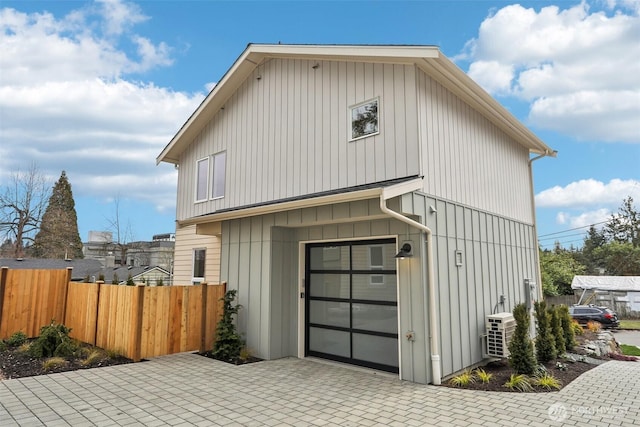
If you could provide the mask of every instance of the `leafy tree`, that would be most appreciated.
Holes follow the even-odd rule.
[[[557,354],[555,344],[555,337],[554,337],[551,325],[551,317],[548,312],[544,301],[538,301],[534,304],[537,327],[537,333],[535,341],[536,353],[537,360],[542,363],[548,362],[556,358]]]
[[[5,243],[9,240],[13,243],[12,256],[19,258],[25,256],[25,247],[32,243],[35,234],[39,228],[49,195],[49,186],[46,180],[34,162],[28,171],[24,172],[19,171],[11,176],[7,185],[0,192],[0,235]]]
[[[604,262],[596,251],[597,249],[607,245],[607,239],[603,231],[596,229],[594,225],[591,225],[587,233],[580,255],[580,260],[584,265],[586,270],[585,274],[595,275],[599,274],[601,270],[605,267]]]
[[[606,273],[610,275],[640,275],[640,246],[635,246],[630,242],[623,242],[613,241],[594,251],[594,255],[600,258],[605,268]]]
[[[516,321],[516,328],[508,345],[509,353],[509,364],[518,374],[531,375],[534,373],[536,362],[533,343],[529,335],[529,314],[525,304],[522,303],[515,306],[513,311],[513,315]]]
[[[575,253],[556,248],[554,251],[540,251],[540,263],[542,278],[542,286],[544,295],[549,296],[553,296],[563,294],[572,294],[571,285],[574,276],[582,274],[586,271],[586,267],[576,260]]]
[[[74,259],[83,258],[82,243],[79,235],[75,205],[70,184],[65,171],[62,171],[61,176],[54,186],[40,225],[40,229],[35,238],[33,248],[33,253],[35,257],[65,259],[70,258]]]

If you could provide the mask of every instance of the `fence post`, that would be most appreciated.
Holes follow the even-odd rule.
[[[208,286],[207,284],[203,284],[205,285],[200,287],[202,291],[201,300],[201,309],[202,313],[201,320],[201,331],[200,348],[200,352],[203,353],[211,349],[206,349],[207,333],[207,314],[208,306],[207,302]]]
[[[142,329],[143,322],[144,300],[145,285],[138,285],[136,288],[134,304],[133,305],[134,315],[132,325],[134,329],[133,332],[133,344],[134,346],[132,359],[138,363],[141,359],[141,351]]]
[[[6,285],[7,276],[8,272],[8,267],[2,267],[0,271],[0,329],[1,329],[3,310],[4,297]]]
[[[93,338],[93,346],[97,345],[97,332],[98,334],[100,315],[99,317],[100,302],[101,288],[104,283],[104,281],[102,281],[98,280],[97,282],[96,280],[97,288],[96,304],[95,311],[95,328]]]
[[[66,273],[64,286],[63,291],[63,296],[62,319],[62,324],[66,325],[66,316],[67,312],[66,311],[68,295],[69,284],[72,278],[72,273],[73,267],[67,267],[66,269]]]

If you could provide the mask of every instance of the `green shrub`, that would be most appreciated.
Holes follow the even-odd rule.
[[[129,286],[135,286],[135,283],[130,273],[127,278],[126,285]]]
[[[233,362],[237,361],[244,345],[244,343],[239,333],[237,332],[233,316],[236,315],[241,307],[239,304],[233,304],[237,291],[229,289],[221,299],[224,303],[223,308],[223,315],[216,328],[216,335],[214,347],[212,352],[212,356],[217,359],[229,362]]]
[[[119,283],[119,279],[116,273],[114,273],[112,279],[112,284],[114,285],[118,285]]]
[[[77,343],[69,337],[71,329],[61,324],[57,324],[53,320],[50,325],[44,326],[41,328],[39,337],[33,342],[29,349],[29,355],[40,358],[47,357],[65,357],[72,356],[78,349]]]
[[[27,335],[23,332],[19,331],[14,333],[8,338],[6,342],[8,346],[13,347],[18,347],[25,343],[27,339]]]
[[[551,306],[548,310],[551,320],[551,328],[552,332],[555,342],[556,355],[560,355],[566,353],[565,334],[562,325],[561,315],[559,312],[559,308],[555,306]]]
[[[565,351],[571,351],[575,348],[576,344],[575,337],[575,331],[572,319],[569,313],[569,309],[566,305],[562,305],[557,308],[558,314],[560,318],[562,330],[564,334],[565,342]],[[580,327],[580,333],[582,330]]]
[[[514,307],[513,313],[516,323],[516,328],[508,346],[510,354],[509,357],[509,365],[519,374],[532,375],[536,365],[536,361],[534,352],[533,343],[529,336],[529,315],[525,304],[521,303]]]
[[[545,363],[555,359],[557,355],[555,345],[555,339],[551,327],[551,320],[544,301],[537,301],[534,305],[537,324],[537,334],[535,342],[537,360],[541,363]]]
[[[162,278],[158,278],[156,281],[156,286],[164,286],[164,283]]]
[[[2,352],[8,349],[9,348],[8,344],[3,340],[0,340],[0,352]]]

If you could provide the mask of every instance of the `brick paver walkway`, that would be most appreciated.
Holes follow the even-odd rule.
[[[640,426],[640,363],[624,362],[609,362],[590,371],[559,392],[530,394],[481,392],[420,385],[401,381],[385,374],[377,374],[313,361],[291,358],[239,366],[233,366],[193,354],[179,354],[154,359],[148,362],[4,381],[0,381],[0,426],[163,426],[200,426],[223,425],[246,426],[448,426],[488,425],[507,426],[587,425],[594,426]]]

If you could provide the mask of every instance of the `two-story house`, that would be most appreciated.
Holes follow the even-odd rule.
[[[482,361],[486,315],[510,310],[518,303],[532,299],[530,285],[539,282],[531,165],[536,156],[552,155],[552,150],[433,46],[346,46],[250,44],[156,159],[178,167],[175,283],[227,281],[230,289],[237,289],[242,308],[237,323],[249,346],[260,358],[317,357],[399,373],[400,378],[416,382],[440,384],[441,378]]]

